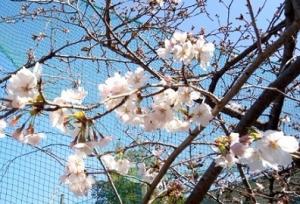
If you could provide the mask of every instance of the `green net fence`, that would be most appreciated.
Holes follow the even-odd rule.
[[[0,172],[1,176],[0,185],[0,203],[94,203],[97,201],[90,195],[86,197],[82,198],[77,197],[61,184],[60,177],[63,173],[65,163],[67,158],[72,152],[69,145],[72,140],[69,136],[63,135],[58,131],[51,127],[49,119],[46,115],[45,117],[40,117],[36,123],[36,127],[40,131],[46,133],[47,137],[39,147],[32,147],[19,143],[10,137],[2,139],[0,145]],[[33,38],[41,33],[59,32],[59,30],[67,29],[69,33],[65,35],[57,34],[54,44],[59,47],[69,40],[80,39],[84,34],[83,30],[75,26],[66,26],[59,22],[52,19],[37,19],[33,16],[22,20],[20,16],[20,9],[23,2],[2,1],[0,11],[2,17],[9,16],[13,16],[14,20],[7,18],[2,18],[0,25],[0,59],[1,77],[7,76],[6,74],[19,68],[26,64],[28,59],[28,55],[32,52],[37,59],[48,54],[50,49],[50,43],[46,41],[37,42]],[[98,92],[98,84],[104,81],[109,73],[110,76],[116,71],[120,71],[120,66],[125,66],[115,63],[108,71],[105,63],[82,60],[71,61],[63,64],[59,61],[55,59],[50,59],[45,65],[43,69],[43,76],[46,83],[45,88],[48,98],[52,99],[60,95],[61,90],[67,87],[72,87],[75,83],[80,81],[82,86],[89,92],[85,102],[96,102],[100,100]],[[106,149],[113,149],[136,140],[142,139],[152,141],[169,142],[175,145],[183,139],[184,135],[161,133],[145,134],[141,129],[127,126],[123,124],[112,114],[98,121],[97,125],[101,132],[114,138],[114,143]],[[131,195],[126,195],[128,200],[127,203],[132,203],[140,193],[141,188],[137,185],[133,185],[130,190]],[[101,169],[99,162],[94,158],[90,158],[87,163],[87,169],[94,170]],[[71,49],[66,49],[65,53],[77,55],[77,50]],[[108,199],[102,199],[97,203],[109,203]],[[100,176],[95,180],[105,180],[105,177]],[[78,45],[78,50],[80,50],[86,45]],[[1,92],[1,96],[5,97],[4,88]],[[114,57],[112,53],[107,53],[108,56]],[[188,152],[180,157],[184,157],[188,156]],[[97,111],[104,111],[101,108]],[[123,188],[124,193],[128,192]]]

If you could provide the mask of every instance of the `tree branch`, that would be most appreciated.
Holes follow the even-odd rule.
[[[242,135],[246,133],[246,128],[252,125],[253,121],[255,121],[268,106],[277,95],[281,94],[273,90],[275,88],[281,90],[283,89],[297,77],[300,73],[300,68],[299,70],[300,62],[299,56],[296,61],[289,66],[278,78],[269,85],[272,89],[266,89],[260,96],[257,100],[247,112],[246,114],[236,127],[235,131]],[[191,194],[188,198],[185,203],[188,204],[193,204],[200,203],[204,198],[207,192],[213,183],[221,172],[223,168],[219,166],[216,166],[215,162],[212,162],[211,164],[197,184],[195,188]]]

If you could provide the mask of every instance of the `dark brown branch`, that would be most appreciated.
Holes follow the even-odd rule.
[[[250,199],[253,203],[257,203],[256,200],[255,195],[249,182],[245,174],[241,164],[237,164],[237,167],[242,180],[242,182],[246,188],[247,191],[249,195]]]
[[[202,130],[204,128],[196,128],[196,129],[192,131],[186,139],[173,151],[159,171],[158,175],[156,176],[154,180],[151,184],[147,191],[146,195],[145,195],[142,203],[145,204],[147,204],[150,199],[152,194],[159,183],[168,170],[170,166],[177,157],[187,146],[191,144],[191,143],[197,136]]]
[[[242,86],[263,61],[267,58],[273,53],[285,42],[287,37],[292,35],[297,32],[300,26],[300,22],[296,22],[291,26],[283,33],[281,37],[270,46],[254,60],[253,64],[250,65],[236,82],[231,89],[214,109],[213,111],[213,115],[217,115],[225,106],[239,90]],[[158,174],[152,183],[145,196],[143,200],[143,204],[147,204],[150,199],[153,192],[156,187],[160,181],[167,171],[171,164],[176,158],[193,140],[204,128],[198,129],[198,128],[191,133],[178,147],[168,158]],[[205,190],[202,191],[201,194],[195,192],[194,196],[200,194],[200,201],[201,201],[214,180],[208,180],[212,182],[207,182],[207,187],[203,186]],[[212,167],[206,171],[209,172],[214,172]],[[219,173],[215,176],[211,176],[216,178],[221,171],[223,169],[221,168]],[[198,184],[202,185],[204,183],[200,182]],[[215,166],[214,163],[211,165]],[[214,171],[217,172],[219,171]]]
[[[257,42],[254,42],[254,43],[242,52],[236,57],[230,61],[227,62],[222,69],[221,69],[215,73],[214,73],[209,89],[210,92],[214,92],[216,87],[219,80],[230,68],[243,59],[249,54],[256,49],[257,49]],[[272,29],[265,35],[261,39],[261,43],[264,43],[268,41],[271,37],[284,27],[284,21],[282,21]]]
[[[261,40],[260,34],[255,21],[256,21],[253,11],[252,4],[251,6],[251,1],[249,0],[247,0],[247,5],[250,15],[252,22],[253,27],[256,35],[257,41],[257,47],[260,53],[261,51],[262,53]]]
[[[274,42],[273,44],[266,48],[264,52],[260,53],[250,66],[248,66],[238,79],[236,81],[231,88],[226,94],[219,104],[214,108],[213,113],[214,115],[225,106],[234,96],[240,89],[258,67],[264,61],[270,56],[288,40],[290,36],[294,35],[299,30],[300,26],[300,21],[296,21],[288,28],[287,28],[285,32],[281,35],[279,39]]]
[[[270,116],[268,124],[267,129],[271,129],[274,130],[278,129],[278,125],[280,120],[280,115],[284,104],[284,100],[285,96],[284,95],[280,95],[274,100],[273,105],[270,114]],[[287,42],[285,43],[284,48],[283,57],[281,63],[279,74],[287,67],[287,64],[292,57],[295,49],[296,43],[297,34],[291,36]],[[285,20],[286,27],[289,27],[295,19],[294,9],[290,9],[289,2],[290,1],[286,1],[285,12],[286,19]]]
[[[254,120],[256,120],[269,105],[280,93],[271,89],[266,89],[260,96],[243,118],[239,123],[236,130],[238,132],[241,134],[245,134],[245,127],[247,127],[251,126]],[[282,73],[276,80],[269,85],[269,87],[278,89],[279,90],[283,91],[288,85],[290,83],[300,74],[300,58],[298,57],[296,61],[288,68],[284,71]]]
[[[110,27],[110,10],[111,0],[106,0],[106,4],[104,12],[104,18],[106,29],[106,35],[108,46],[112,47],[110,46],[112,46],[112,41],[110,33],[111,28]]]
[[[48,54],[43,56],[38,60],[35,62],[30,63],[30,62],[25,64],[21,67],[12,72],[11,72],[6,76],[1,79],[0,80],[0,84],[8,80],[13,75],[11,74],[16,74],[22,67],[29,68],[33,67],[38,61],[41,65],[42,64],[48,60],[52,58],[58,53],[64,49],[71,46],[79,43],[85,41],[81,39],[80,40],[70,43],[68,43],[59,48],[55,50],[51,50]]]
[[[271,89],[266,89],[260,96],[257,100],[247,112],[246,114],[236,127],[235,131],[242,135],[246,133],[246,128],[252,125],[253,121],[255,121],[269,105],[275,97],[281,93],[275,91]],[[217,166],[213,161],[212,163],[206,171],[198,183],[197,183],[195,188],[191,194],[188,198],[186,202],[188,204],[193,204],[200,203],[204,198],[207,192],[222,170],[222,167]],[[300,58],[296,58],[298,59],[293,63],[273,82],[268,86],[270,87],[282,90],[297,77],[300,73]]]

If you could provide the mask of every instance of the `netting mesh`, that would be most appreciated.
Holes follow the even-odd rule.
[[[45,116],[38,119],[35,123],[35,128],[40,132],[46,132],[47,137],[39,147],[33,147],[19,143],[13,139],[9,137],[4,138],[0,144],[0,164],[1,168],[0,197],[0,203],[95,203],[95,199],[93,199],[89,196],[82,198],[77,197],[61,184],[60,177],[63,173],[66,157],[72,153],[69,144],[72,138],[61,134],[49,125],[49,119]],[[37,45],[32,36],[38,32],[47,32],[56,25],[49,25],[54,22],[29,20],[24,22],[0,23],[0,29],[6,32],[1,32],[0,37],[0,61],[1,73],[3,76],[7,73],[27,63],[27,55],[30,49],[34,50],[35,57],[39,58],[49,52],[49,45],[47,42]],[[99,101],[99,96],[97,93],[97,85],[104,76],[92,68],[93,64],[87,64],[80,62],[72,65],[72,72],[66,67],[59,67],[59,62],[54,60],[50,62],[52,67],[43,69],[43,74],[49,85],[45,87],[47,93],[47,97],[51,99],[60,95],[60,91],[66,87],[71,87],[75,79],[87,82],[84,85],[89,94],[87,101]],[[21,4],[8,1],[1,1],[1,16],[18,15]],[[113,128],[117,135],[120,131],[121,124],[115,125],[111,124],[112,118],[108,118],[104,121],[106,134]],[[69,35],[57,42],[56,46],[62,43],[68,38],[73,38],[80,37],[81,33],[73,27]],[[87,168],[99,168],[99,163],[94,159],[90,159],[87,163]],[[3,89],[0,94],[4,96]],[[70,54],[73,51],[69,50]]]
[[[60,181],[60,177],[63,173],[66,159],[72,152],[69,146],[72,139],[68,136],[62,134],[49,126],[50,122],[47,116],[42,116],[36,121],[35,126],[39,132],[45,132],[47,137],[38,148],[19,143],[10,137],[2,138],[0,144],[0,203],[95,203],[96,201],[91,195],[81,198],[74,196]],[[32,20],[28,18],[24,21],[12,21],[2,20],[0,24],[0,71],[1,77],[21,66],[27,63],[28,53],[32,51],[37,59],[48,54],[50,45],[48,40],[38,43],[32,39],[34,34],[41,32],[49,33],[61,29],[67,29],[71,32],[65,35],[59,35],[55,42],[56,47],[62,46],[68,39],[78,39],[85,34],[83,30],[75,26],[66,27],[59,22],[47,19],[36,20],[33,15]],[[43,76],[46,82],[45,91],[47,94],[47,98],[52,99],[59,95],[61,91],[67,87],[73,87],[75,82],[80,81],[88,92],[88,96],[85,100],[86,103],[99,101],[99,97],[97,85],[105,80],[107,76],[123,69],[127,71],[128,67],[120,68],[120,63],[114,63],[108,71],[105,63],[83,60],[71,61],[62,65],[59,60],[54,59],[47,62],[43,71]],[[100,150],[113,149],[142,138],[149,141],[157,141],[169,143],[175,146],[179,144],[187,134],[173,134],[162,132],[157,132],[149,134],[145,134],[140,128],[127,126],[123,124],[116,118],[114,114],[111,114],[98,121],[96,125],[104,135],[111,135],[115,138],[112,145]],[[21,3],[12,2],[3,0],[0,4],[0,12],[1,16],[7,16],[16,15],[17,20]],[[179,159],[189,158],[201,153],[204,154],[211,151],[209,147],[198,145],[193,145],[182,153]],[[201,141],[210,141],[219,130],[217,129],[207,128],[201,136]],[[87,162],[87,168],[90,170],[97,170],[102,168],[96,158],[89,158]],[[81,44],[63,51],[68,54],[77,54],[75,48],[81,49],[85,46]],[[217,89],[216,93],[221,96],[225,87],[221,84]],[[290,111],[288,107],[292,107],[293,102],[289,101],[286,106],[286,112]],[[288,133],[293,131],[288,127],[284,129]],[[97,111],[102,112],[104,108],[99,108],[93,112]],[[3,88],[1,91],[1,98],[5,94]],[[206,81],[202,86],[207,86],[210,81]],[[109,53],[110,57],[114,57],[113,53]],[[102,175],[97,179],[105,179]],[[228,81],[232,80],[229,74]],[[137,194],[140,189],[136,188]],[[234,123],[233,119],[228,117]]]
[[[4,138],[0,144],[0,164],[1,168],[0,197],[1,203],[95,203],[96,201],[90,195],[83,198],[76,197],[65,186],[61,184],[60,177],[63,173],[66,159],[72,152],[69,146],[71,139],[70,137],[62,134],[50,126],[50,122],[47,116],[41,116],[35,123],[36,131],[46,133],[47,137],[38,148],[22,144],[9,137]],[[49,53],[49,42],[42,42],[38,44],[32,39],[33,35],[37,34],[41,32],[49,33],[51,29],[62,26],[58,22],[34,20],[34,18],[23,21],[16,21],[8,23],[5,19],[0,25],[0,29],[6,32],[1,32],[0,37],[0,58],[1,56],[0,64],[3,77],[7,73],[16,69],[27,63],[28,53],[32,51],[37,59]],[[43,77],[46,83],[44,88],[47,98],[52,99],[60,95],[61,90],[74,85],[74,82],[81,81],[88,93],[85,103],[99,101],[99,97],[97,85],[105,80],[107,73],[111,75],[116,71],[120,71],[119,63],[115,63],[110,70],[105,69],[105,63],[98,64],[102,69],[97,69],[94,62],[90,62],[85,60],[72,62],[70,68],[66,64],[62,65],[58,60],[54,59],[49,61],[43,70]],[[112,149],[142,138],[151,141],[169,142],[175,145],[183,139],[184,135],[180,134],[170,134],[162,133],[144,134],[140,128],[132,128],[131,126],[126,135],[125,131],[128,127],[120,123],[113,114],[111,114],[97,122],[97,126],[103,134],[112,135],[114,139],[113,144],[105,149]],[[69,39],[78,39],[83,35],[83,31],[76,27],[68,27],[70,33],[64,36],[59,36],[55,43],[57,48]],[[1,8],[1,14],[4,16],[18,15],[21,3],[7,1]],[[90,158],[86,165],[88,170],[97,170],[101,169],[99,162],[94,158]],[[72,49],[66,49],[64,53],[73,54],[77,54],[73,46]],[[131,190],[131,192],[142,190],[137,188]],[[3,97],[5,94],[2,89],[1,93]],[[78,51],[82,47],[78,45]],[[101,108],[96,111],[104,111]],[[104,179],[100,175],[100,179]],[[131,196],[136,197],[132,193]]]

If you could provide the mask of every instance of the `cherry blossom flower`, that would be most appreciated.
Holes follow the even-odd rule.
[[[169,88],[165,90],[161,93],[154,96],[154,100],[156,104],[160,104],[160,103],[172,106],[176,101],[178,97],[178,95],[176,91],[170,88]]]
[[[101,95],[105,102],[105,104],[108,109],[112,109],[122,101],[123,97],[115,98],[116,99],[111,99],[111,97],[116,96],[127,93],[130,91],[128,81],[126,78],[117,73],[115,73],[113,77],[108,78],[105,82],[105,84],[100,84],[98,87]]]
[[[81,104],[85,97],[86,97],[87,93],[84,89],[83,87],[79,87],[76,89],[71,89],[63,90],[61,93],[61,97],[60,97],[64,102],[68,103],[77,104]]]
[[[189,129],[189,127],[190,123],[187,121],[182,121],[177,118],[174,118],[174,119],[166,123],[165,127],[168,132],[176,132],[185,131]]]
[[[61,96],[54,99],[53,103],[57,105],[62,106],[69,104],[69,103],[74,104],[81,104],[87,94],[83,87],[79,87],[76,89],[70,89],[64,90],[61,92]],[[67,108],[60,108],[56,110],[49,113],[50,121],[52,122],[52,126],[57,128],[63,132],[64,132],[65,134],[66,130],[65,124],[67,116],[69,112]]]
[[[173,46],[172,42],[170,40],[166,39],[164,42],[164,48],[159,48],[157,51],[158,56],[161,58],[165,58],[168,54],[172,52]]]
[[[211,107],[208,105],[204,103],[197,105],[193,112],[193,116],[192,120],[200,123],[200,125],[204,127],[208,124],[211,119],[212,121],[213,116],[211,112]]]
[[[147,78],[145,76],[144,69],[140,67],[139,67],[134,71],[136,72],[129,72],[126,74],[126,78],[128,81],[129,86],[133,89],[138,89],[145,85],[147,80]]]
[[[253,172],[262,171],[269,167],[274,168],[272,169],[277,169],[277,165],[272,164],[262,158],[261,152],[253,148],[248,148],[244,154],[239,160],[240,163],[247,164],[249,168],[250,171]]]
[[[290,154],[297,151],[299,147],[299,144],[296,138],[291,136],[284,136],[283,132],[279,131],[267,130],[269,131],[264,132],[262,139],[256,142],[257,149],[258,149],[263,159],[271,164],[276,166],[280,165],[284,166],[288,165],[292,162],[292,158]],[[278,168],[276,167],[275,169],[273,165],[274,170]]]
[[[245,149],[240,159],[240,162],[248,165],[251,171],[261,171],[267,168],[271,168],[277,170],[279,166],[286,166],[292,163],[292,158],[290,153],[294,153],[298,150],[299,146],[298,142],[296,138],[291,136],[284,136],[283,132],[271,130],[266,130],[268,131],[264,132],[262,138],[259,137],[255,142],[256,144],[255,148],[250,147]]]
[[[168,54],[172,54],[174,57],[176,59],[183,62],[183,63],[188,64],[194,59],[198,60],[199,63],[200,61],[200,65],[204,70],[210,63],[210,61],[214,53],[215,47],[213,43],[205,43],[204,37],[202,35],[197,38],[196,42],[192,41],[188,38],[188,34],[185,32],[180,32],[176,31],[173,35],[171,39],[172,40],[165,40],[165,43],[164,48],[159,48],[157,51],[158,56],[161,58],[165,58]],[[173,1],[174,3],[178,3],[180,1]]]
[[[250,171],[261,171],[267,168],[271,168],[277,170],[280,165],[283,166],[289,165],[292,161],[292,158],[290,154],[298,150],[299,146],[296,138],[289,136],[285,136],[282,132],[270,130],[263,133],[263,137],[257,135],[257,134],[262,135],[256,132],[251,135],[257,138],[256,141],[250,137],[252,136],[247,134],[241,137],[236,133],[231,133],[229,137],[221,137],[216,140],[217,146],[214,150],[221,153],[215,160],[216,164],[223,167],[229,167],[236,163],[240,163],[249,165]],[[255,149],[249,146],[254,140],[256,144]],[[230,147],[229,150],[225,147]]]
[[[75,144],[72,148],[79,154],[86,155],[92,155],[94,150],[94,148],[98,147],[102,147],[106,145],[111,141],[112,141],[112,137],[105,137],[103,138],[102,138],[98,141],[92,141],[83,143],[79,143]]]
[[[194,91],[189,87],[179,87],[177,91],[176,105],[179,104],[183,104],[191,107],[193,105],[194,101],[195,100],[200,98],[201,96],[199,92]]]
[[[27,97],[31,97],[35,95],[36,93],[37,80],[36,77],[30,70],[23,67],[23,68],[19,70],[15,75],[14,73],[8,81],[7,87],[7,91],[9,95],[17,95]]]
[[[187,34],[188,33],[184,32],[175,31],[172,37],[171,42],[174,44],[181,43],[185,43],[187,39]]]
[[[95,182],[94,178],[92,176],[88,176],[84,173],[81,173],[77,174],[72,174],[67,177],[63,179],[62,179],[65,184],[67,184],[71,192],[72,191],[75,195],[80,196],[86,196],[91,188],[92,188],[92,186]]]
[[[92,186],[95,182],[92,176],[87,175],[85,172],[85,168],[84,161],[82,155],[75,154],[69,156],[65,169],[65,173],[61,178],[62,182],[67,185],[68,185],[69,188],[75,195],[80,196],[84,196],[88,194],[88,192],[92,187]]]
[[[70,155],[68,158],[67,164],[66,167],[66,172],[69,174],[74,174],[83,173],[85,168],[85,166],[84,161],[82,156],[77,154],[73,154],[75,155]]]
[[[66,108],[60,108],[55,111],[50,112],[49,115],[50,120],[52,124],[52,126],[57,128],[63,132],[66,132],[65,123],[67,115],[68,112]],[[61,106],[65,105],[65,100],[60,97],[54,99],[53,103]]]
[[[153,112],[153,117],[157,120],[162,124],[164,124],[169,121],[173,118],[173,114],[171,108],[168,104],[164,103],[159,103],[161,104],[153,104],[152,108]]]
[[[39,144],[44,137],[45,139],[45,134],[43,133],[32,133],[34,134],[29,134],[25,136],[24,135],[23,143],[27,144],[34,145],[34,146]]]
[[[12,101],[10,105],[15,108],[23,108],[28,102],[32,100],[36,97],[38,93],[37,86],[37,79],[36,75],[29,70],[24,67],[23,68],[19,70],[15,75],[14,73],[8,81],[6,90],[8,94],[8,99]]]
[[[175,45],[173,51],[175,59],[176,59],[185,63],[186,64],[190,63],[194,56],[193,47],[192,43],[189,41],[181,45]]]
[[[108,170],[113,170],[121,174],[127,174],[131,166],[131,162],[126,159],[123,159],[115,160],[115,157],[109,154],[102,156],[102,160],[104,164]]]
[[[0,122],[0,138],[6,137],[5,136],[4,130],[7,126],[7,122],[6,124],[5,120],[1,119]]]

